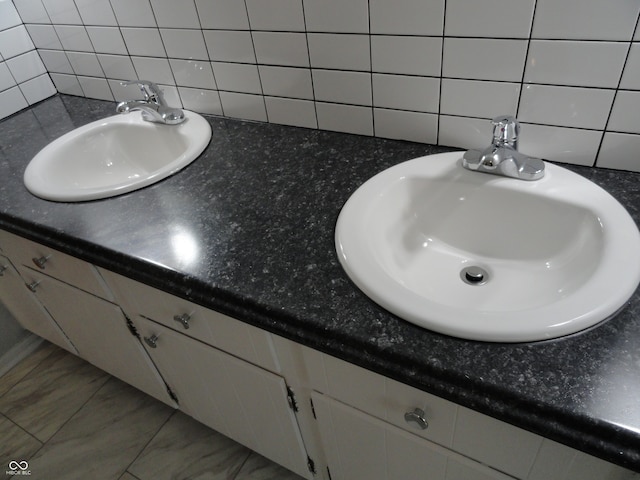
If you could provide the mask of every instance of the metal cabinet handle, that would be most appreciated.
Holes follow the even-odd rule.
[[[47,261],[51,258],[51,255],[47,255],[45,256],[37,257],[33,257],[32,260],[35,265],[39,268],[41,269],[45,269],[45,265]]]
[[[173,320],[180,323],[184,328],[185,329],[189,329],[190,326],[189,323],[191,316],[192,315],[184,313],[186,314],[178,315],[174,315]]]
[[[154,334],[149,337],[143,337],[145,342],[148,346],[152,348],[156,348],[157,346],[157,344],[158,336]]]
[[[414,410],[409,412],[405,413],[404,418],[406,422],[412,426],[421,430],[424,430],[428,428],[428,423],[425,417],[425,412],[419,408],[415,408]]]
[[[31,292],[36,293],[36,287],[42,282],[40,281],[34,281],[29,284],[26,284],[26,286]]]

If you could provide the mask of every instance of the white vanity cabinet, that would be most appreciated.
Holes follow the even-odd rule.
[[[100,270],[141,337],[150,356],[174,394],[180,409],[192,417],[305,478],[313,478],[309,468],[309,461],[298,425],[289,390],[283,377],[278,374],[279,370],[270,334],[242,322],[106,270]]]
[[[308,403],[310,407],[300,411],[309,418],[299,420],[304,432],[309,438],[318,460],[318,471],[324,480],[396,480],[630,480],[640,480],[638,474],[474,411],[296,343],[274,336],[274,341],[281,363],[283,373],[294,387],[300,404]]]
[[[52,249],[0,230],[0,240],[4,250],[14,261],[21,280],[14,285],[16,297],[5,302],[9,306],[25,296],[22,292],[26,293],[25,305],[29,305],[28,299],[38,302],[30,310],[40,311],[41,315],[30,316],[30,312],[17,310],[15,314],[17,320],[26,328],[76,354],[94,365],[166,403],[175,406],[167,391],[166,386],[141,344],[128,327],[127,320],[119,306],[105,299],[113,298],[104,281],[93,265]],[[42,318],[42,312],[49,317],[50,321],[46,323]]]
[[[114,273],[0,230],[0,297],[23,326],[204,423],[309,480],[640,480],[638,474],[328,355]]]
[[[34,297],[33,293],[27,290],[25,283],[11,262],[7,257],[0,255],[0,301],[4,304],[14,317],[24,328],[72,353],[77,354],[76,350],[59,326],[38,300]]]

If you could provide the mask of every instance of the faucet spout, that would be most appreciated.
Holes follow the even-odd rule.
[[[134,111],[141,111],[143,119],[146,121],[171,125],[182,123],[185,119],[184,113],[181,109],[169,107],[164,100],[162,93],[158,86],[152,82],[141,80],[140,81],[120,82],[123,86],[135,84],[138,85],[144,97],[144,100],[132,100],[120,102],[116,108],[116,112],[124,114]]]
[[[492,144],[482,151],[472,150],[465,152],[462,163],[464,168],[475,171],[505,176],[525,180],[538,180],[544,176],[545,165],[541,159],[527,156],[517,150],[518,137],[520,126],[515,118],[508,116],[500,116],[491,120],[494,127]]]

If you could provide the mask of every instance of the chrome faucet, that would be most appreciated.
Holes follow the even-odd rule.
[[[120,102],[115,110],[119,113],[127,113],[138,110],[142,112],[142,117],[145,121],[173,125],[181,123],[185,120],[184,112],[178,108],[172,108],[167,105],[160,89],[155,83],[144,80],[129,81],[121,82],[121,86],[137,85],[143,94],[144,100],[132,100]]]
[[[545,165],[541,159],[527,156],[517,150],[520,125],[514,117],[505,115],[492,118],[493,130],[493,143],[483,151],[471,150],[465,152],[462,163],[464,168],[475,171],[511,177],[524,180],[537,180],[543,177],[545,172]]]

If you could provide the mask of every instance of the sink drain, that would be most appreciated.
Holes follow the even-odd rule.
[[[487,271],[481,267],[475,266],[469,266],[461,270],[460,275],[461,279],[467,284],[476,286],[485,284],[488,280],[489,276]]]

